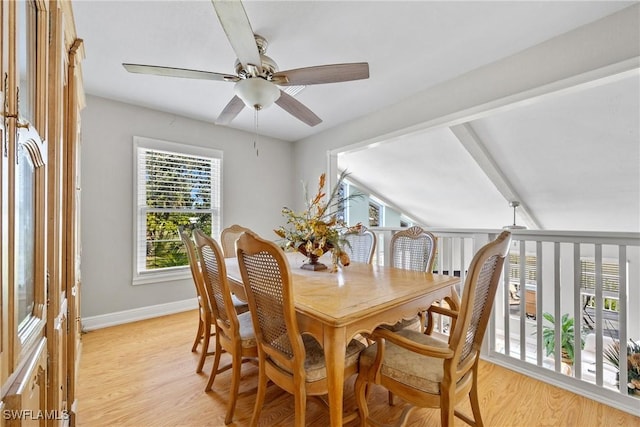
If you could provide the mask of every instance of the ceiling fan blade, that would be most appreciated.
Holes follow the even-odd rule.
[[[123,63],[124,68],[129,72],[136,73],[163,76],[209,80],[235,82],[239,80],[239,77],[233,75],[211,72],[179,68],[135,64]]]
[[[274,102],[283,109],[309,126],[315,126],[322,122],[320,118],[308,108],[293,97],[280,90],[280,97]]]
[[[231,100],[225,107],[214,123],[224,125],[230,123],[241,111],[245,105],[243,101],[237,96],[234,96]]]
[[[212,0],[213,5],[220,22],[238,59],[245,69],[250,65],[261,67],[261,60],[252,29],[244,8],[240,0]]]
[[[273,82],[281,86],[298,85],[307,85],[331,83],[349,81],[369,78],[369,65],[365,62],[355,63],[336,64],[308,67],[276,72],[273,76]]]

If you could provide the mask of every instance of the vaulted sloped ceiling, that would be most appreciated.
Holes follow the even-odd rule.
[[[425,225],[439,227],[474,228],[498,228],[512,223],[512,211],[508,204],[514,193],[529,215],[528,219],[518,215],[518,223],[533,228],[552,230],[640,231],[640,78],[637,72],[627,77],[585,89],[548,97],[530,104],[468,122],[464,125],[485,154],[480,160],[472,156],[458,136],[459,124],[453,128],[439,128],[379,143],[358,151],[339,155],[339,168],[349,170],[354,180],[365,184],[370,191]],[[487,171],[487,161],[500,171],[506,182],[496,182]]]

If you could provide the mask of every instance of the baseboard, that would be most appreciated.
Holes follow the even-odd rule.
[[[89,331],[132,322],[190,310],[194,310],[198,308],[198,303],[196,298],[178,301],[133,309],[100,315],[85,317],[82,318],[82,327],[83,331]]]

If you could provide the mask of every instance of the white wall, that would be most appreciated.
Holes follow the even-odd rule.
[[[369,200],[368,196],[360,191],[354,185],[349,185],[349,195],[361,194],[363,197],[357,197],[349,201],[348,208],[348,220],[350,226],[359,223],[369,228]]]
[[[223,151],[223,227],[236,223],[250,228],[269,239],[276,237],[272,229],[282,222],[281,207],[292,205],[292,195],[297,187],[291,169],[293,154],[291,143],[264,137],[258,140],[259,158],[253,148],[253,135],[248,133],[88,95],[86,108],[82,112],[81,202],[82,276],[82,318],[91,317],[195,298],[195,289],[191,279],[156,284],[132,286],[133,260],[132,232],[133,228],[133,135],[209,147]]]

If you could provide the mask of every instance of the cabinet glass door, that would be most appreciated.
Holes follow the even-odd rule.
[[[25,145],[21,144],[18,147],[16,171],[16,225],[15,229],[16,251],[16,276],[18,296],[17,301],[18,325],[18,331],[27,324],[33,312],[34,302],[35,277],[35,167],[32,158]]]

